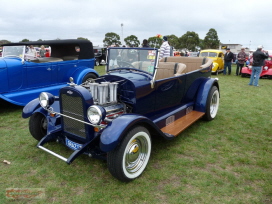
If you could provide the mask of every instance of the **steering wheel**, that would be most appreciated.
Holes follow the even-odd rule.
[[[126,61],[117,61],[118,66],[121,67],[134,68],[135,68],[132,64]]]

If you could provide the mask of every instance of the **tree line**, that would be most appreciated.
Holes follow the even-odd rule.
[[[207,33],[204,39],[200,39],[198,34],[196,32],[192,31],[188,31],[183,35],[181,37],[177,37],[177,36],[173,34],[171,35],[167,35],[169,44],[175,48],[176,49],[182,49],[190,51],[196,51],[200,49],[218,49],[220,42],[218,37],[217,32],[214,28],[211,28]],[[117,45],[121,46],[122,44],[119,35],[113,32],[109,32],[105,34],[105,37],[103,41],[105,47],[107,47],[113,45]],[[141,44],[138,38],[134,35],[131,35],[124,38],[125,45],[131,47],[139,47]],[[147,39],[150,47],[160,48],[158,47],[160,47],[162,43],[162,39],[155,36],[152,36]],[[3,44],[10,43],[10,41],[4,40],[0,40],[0,45]],[[26,39],[23,39],[23,40],[19,42],[27,42],[30,40]],[[87,38],[79,37],[76,39],[83,39],[88,40]],[[42,39],[37,40],[42,42]],[[61,39],[56,39],[59,40]]]
[[[177,37],[177,36],[173,34],[171,35],[165,35],[168,37],[168,41],[172,47],[173,46],[176,49],[183,49],[191,51],[196,51],[200,49],[218,49],[220,42],[218,37],[217,32],[215,29],[211,28],[207,33],[204,39],[200,39],[197,33],[196,33],[192,31],[188,31],[183,35],[181,37]],[[118,34],[111,32],[105,34],[105,37],[103,41],[105,47],[106,46],[117,45],[121,45],[120,37]],[[125,45],[129,46],[130,47],[138,47],[140,46],[140,42],[136,36],[135,35],[131,35],[125,38],[124,39]],[[152,36],[147,39],[150,47],[160,48],[158,47],[160,47],[162,43],[162,39],[155,36]]]

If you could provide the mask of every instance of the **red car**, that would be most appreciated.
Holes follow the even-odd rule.
[[[265,78],[272,79],[272,55],[268,55],[270,56],[265,60],[265,66],[262,67],[262,71],[260,75],[260,78]],[[252,71],[252,67],[251,63],[245,67],[242,68],[241,72],[241,76],[244,77],[251,76]]]

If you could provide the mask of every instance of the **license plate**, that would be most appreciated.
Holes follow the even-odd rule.
[[[67,146],[72,149],[74,150],[78,150],[82,148],[82,144],[79,144],[70,140],[66,138],[66,146]]]

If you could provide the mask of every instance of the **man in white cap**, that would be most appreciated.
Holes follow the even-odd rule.
[[[261,71],[262,71],[262,66],[264,66],[264,61],[267,57],[268,59],[268,52],[263,50],[263,46],[261,45],[260,44],[257,48],[257,49],[253,54],[253,58],[252,71],[250,79],[249,85],[259,86],[258,83]]]

